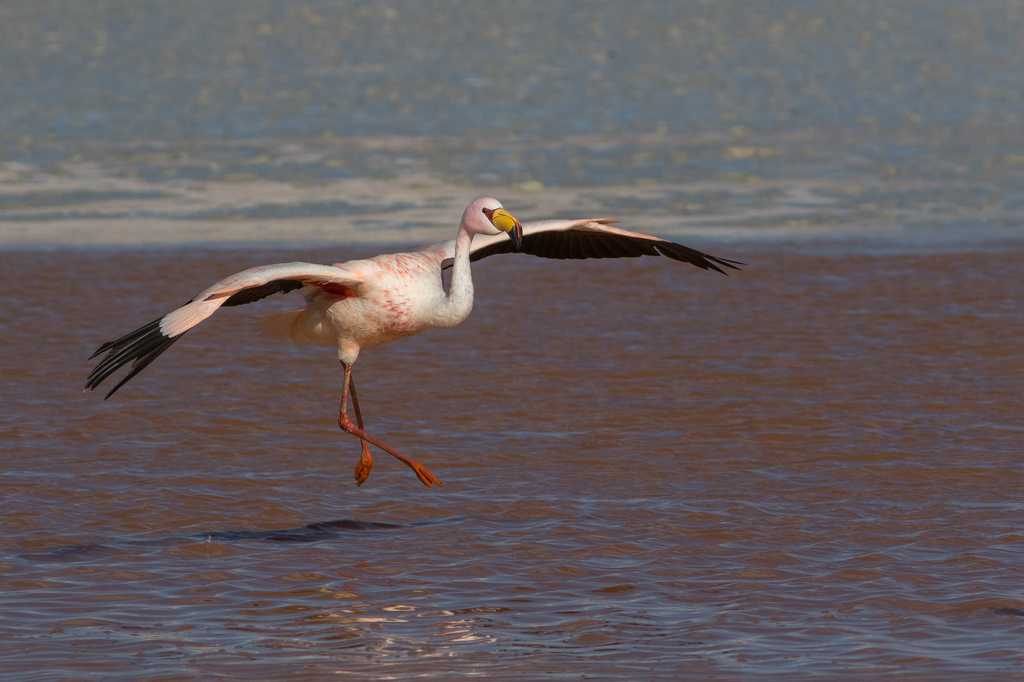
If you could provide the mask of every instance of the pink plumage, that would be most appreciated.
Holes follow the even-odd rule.
[[[463,321],[472,310],[474,292],[469,262],[497,253],[520,252],[555,259],[613,258],[660,255],[722,273],[722,267],[736,269],[737,262],[719,258],[658,238],[610,226],[611,219],[541,221],[523,224],[511,216],[495,198],[482,198],[467,206],[454,239],[425,247],[411,253],[390,254],[330,266],[297,262],[254,267],[221,280],[178,309],[98,349],[91,358],[106,354],[87,379],[86,390],[94,389],[121,367],[131,362],[130,372],[105,395],[109,397],[187,332],[222,307],[252,303],[273,294],[297,291],[305,297],[304,308],[260,317],[257,327],[272,337],[290,340],[296,344],[335,347],[345,375],[339,427],[361,440],[362,454],[354,475],[358,486],[366,480],[372,465],[368,444],[376,445],[409,466],[426,486],[441,483],[429,470],[364,432],[351,370],[359,351],[420,333],[428,328],[451,328]],[[442,270],[452,268],[451,285],[446,293],[442,283]],[[347,402],[351,393],[357,424],[347,416]]]

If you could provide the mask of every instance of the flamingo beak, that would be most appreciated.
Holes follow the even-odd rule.
[[[502,208],[494,210],[489,217],[493,225],[500,230],[508,234],[514,246],[515,251],[521,251],[523,236],[523,230],[521,222]]]

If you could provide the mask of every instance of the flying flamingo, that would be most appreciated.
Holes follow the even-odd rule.
[[[107,353],[87,377],[86,390],[95,389],[114,372],[131,361],[130,371],[104,397],[108,398],[191,329],[222,307],[249,304],[276,293],[299,290],[306,300],[305,308],[259,317],[256,324],[269,335],[292,340],[297,346],[312,345],[336,348],[345,375],[338,424],[343,431],[361,439],[362,453],[354,473],[357,485],[364,483],[373,464],[368,444],[373,444],[408,465],[426,486],[443,485],[429,470],[364,431],[351,369],[361,350],[418,334],[428,328],[451,328],[464,321],[472,310],[474,290],[469,263],[497,253],[520,252],[553,259],[617,258],[660,255],[725,274],[721,267],[736,269],[738,262],[709,255],[669,241],[612,227],[613,220],[550,220],[521,224],[494,198],[480,198],[469,205],[462,216],[455,239],[428,246],[411,253],[390,254],[328,266],[298,262],[259,266],[237,273],[209,287],[184,306],[112,342],[104,343],[89,359]],[[442,270],[453,269],[448,294],[443,289]],[[356,423],[347,415],[347,402],[351,394]]]

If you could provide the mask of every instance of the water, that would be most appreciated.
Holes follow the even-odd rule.
[[[718,679],[1022,677],[1021,549],[1022,331],[1024,20],[1019,2],[901,3],[244,3],[6,3],[0,10],[0,322],[3,416],[0,420],[0,658],[9,679],[411,678]],[[478,304],[466,323],[363,353],[355,369],[368,431],[431,468],[445,486],[426,490],[404,466],[381,453],[366,485],[353,485],[358,444],[335,425],[342,373],[330,351],[277,345],[252,334],[248,315],[293,307],[286,296],[217,313],[106,402],[80,392],[95,347],[173,309],[219,278],[253,265],[294,260],[331,263],[451,237],[466,202],[494,194],[520,218],[602,216],[749,264],[728,278],[660,258],[566,263],[500,255],[474,265]]]

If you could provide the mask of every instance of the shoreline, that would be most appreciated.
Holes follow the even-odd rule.
[[[1024,238],[1024,208],[982,207],[973,210],[937,211],[926,205],[887,206],[856,199],[864,193],[933,192],[945,185],[962,188],[963,184],[907,180],[881,184],[866,178],[795,178],[787,180],[639,184],[584,187],[545,187],[537,181],[501,186],[461,185],[423,172],[393,178],[352,178],[310,183],[292,183],[262,179],[199,182],[179,179],[156,181],[119,176],[92,163],[65,164],[60,173],[47,172],[35,165],[0,162],[0,251],[98,246],[119,248],[203,245],[247,248],[347,244],[428,244],[452,238],[466,204],[482,196],[495,196],[522,221],[556,218],[615,218],[626,229],[671,239],[718,243],[750,241],[833,245],[862,242],[866,248],[941,249],[992,249],[994,244]]]

